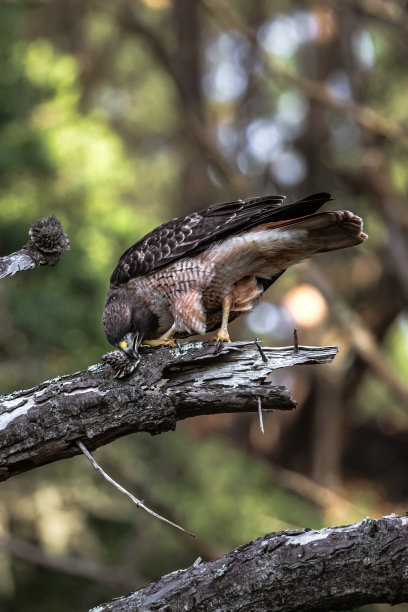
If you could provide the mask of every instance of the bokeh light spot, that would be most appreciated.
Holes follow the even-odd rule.
[[[305,160],[299,153],[292,151],[284,151],[272,162],[273,171],[276,178],[282,185],[289,186],[294,185],[300,182],[305,178],[307,170]]]
[[[303,284],[288,292],[284,300],[284,304],[291,316],[298,325],[305,327],[313,327],[321,323],[327,315],[328,310],[326,301],[320,292],[314,286],[307,284]]]

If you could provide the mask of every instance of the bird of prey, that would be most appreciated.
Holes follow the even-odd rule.
[[[152,231],[128,249],[121,257],[111,277],[103,317],[103,326],[108,341],[121,349],[131,358],[139,361],[139,345],[158,346],[176,346],[175,339],[219,329],[214,339],[220,342],[229,342],[228,323],[242,313],[251,311],[259,302],[265,290],[290,266],[319,253],[345,248],[362,243],[366,239],[361,218],[346,210],[317,213],[318,209],[331,198],[329,193],[318,193],[291,204],[284,204],[284,196],[276,195],[252,198],[213,205],[204,210],[171,220]]]

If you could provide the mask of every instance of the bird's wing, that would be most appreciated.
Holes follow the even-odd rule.
[[[316,212],[331,196],[327,193],[318,193],[292,204],[282,205],[285,196],[267,196],[213,205],[204,210],[179,218],[174,219],[158,227],[128,249],[121,257],[110,279],[111,285],[115,287],[125,284],[132,279],[149,274],[187,255],[192,257],[205,250],[210,244],[267,222],[293,219]]]

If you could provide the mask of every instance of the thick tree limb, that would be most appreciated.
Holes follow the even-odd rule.
[[[10,255],[0,258],[0,279],[12,275],[20,271],[30,269],[42,265],[56,265],[63,252],[69,250],[69,240],[67,235],[63,232],[63,228],[59,220],[53,214],[47,219],[39,219],[30,226],[29,233],[30,239],[22,249]]]
[[[264,410],[291,410],[297,403],[291,399],[289,389],[264,381],[272,370],[298,364],[326,363],[331,361],[337,352],[337,347],[299,347],[299,353],[293,353],[293,347],[264,348],[268,362],[262,360],[254,343],[238,342],[226,345],[214,356],[214,343],[183,344],[181,353],[176,349],[147,349],[133,375],[124,380],[114,379],[108,365],[97,364],[84,371],[45,382],[32,389],[16,392],[0,398],[0,480],[51,462],[79,454],[78,441],[82,441],[88,450],[92,450],[121,436],[142,431],[156,434],[175,429],[177,421],[196,415],[232,412],[257,411],[259,396]]]
[[[224,557],[166,575],[131,595],[94,608],[92,612],[113,612],[160,610],[206,612],[240,612],[254,610],[258,612],[276,612],[349,610],[368,603],[399,603],[408,601],[408,518],[392,515],[375,520],[366,519],[360,523],[317,530],[289,531],[269,534],[250,543],[239,547]]]

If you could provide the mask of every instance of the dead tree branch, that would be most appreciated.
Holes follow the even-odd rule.
[[[205,612],[236,612],[244,610],[263,612],[325,611],[353,609],[369,603],[384,603],[395,604],[408,601],[408,581],[406,569],[408,562],[408,518],[392,515],[345,526],[303,531],[293,530],[269,534],[243,546],[218,559],[169,574],[134,593],[93,609],[93,612],[123,612],[131,610],[161,610]]]
[[[8,276],[13,275],[17,272],[37,267],[43,265],[48,265],[53,266],[57,264],[62,253],[69,250],[69,240],[67,235],[63,232],[63,228],[59,220],[53,214],[47,219],[38,219],[30,226],[29,233],[30,238],[24,247],[18,251],[7,256],[0,258],[0,279]]]
[[[0,399],[0,480],[5,480],[14,475],[54,461],[80,454],[78,442],[82,441],[90,451],[121,436],[142,431],[156,434],[175,429],[177,421],[197,415],[233,412],[257,412],[259,396],[264,410],[290,410],[296,407],[288,389],[265,381],[274,369],[301,364],[330,363],[337,352],[337,347],[299,347],[299,353],[293,353],[293,347],[263,348],[269,361],[263,362],[254,343],[236,342],[225,346],[215,355],[213,343],[184,344],[180,353],[177,349],[146,349],[136,372],[125,380],[114,378],[108,365],[97,364],[84,371],[45,382],[32,389],[15,392]]]

